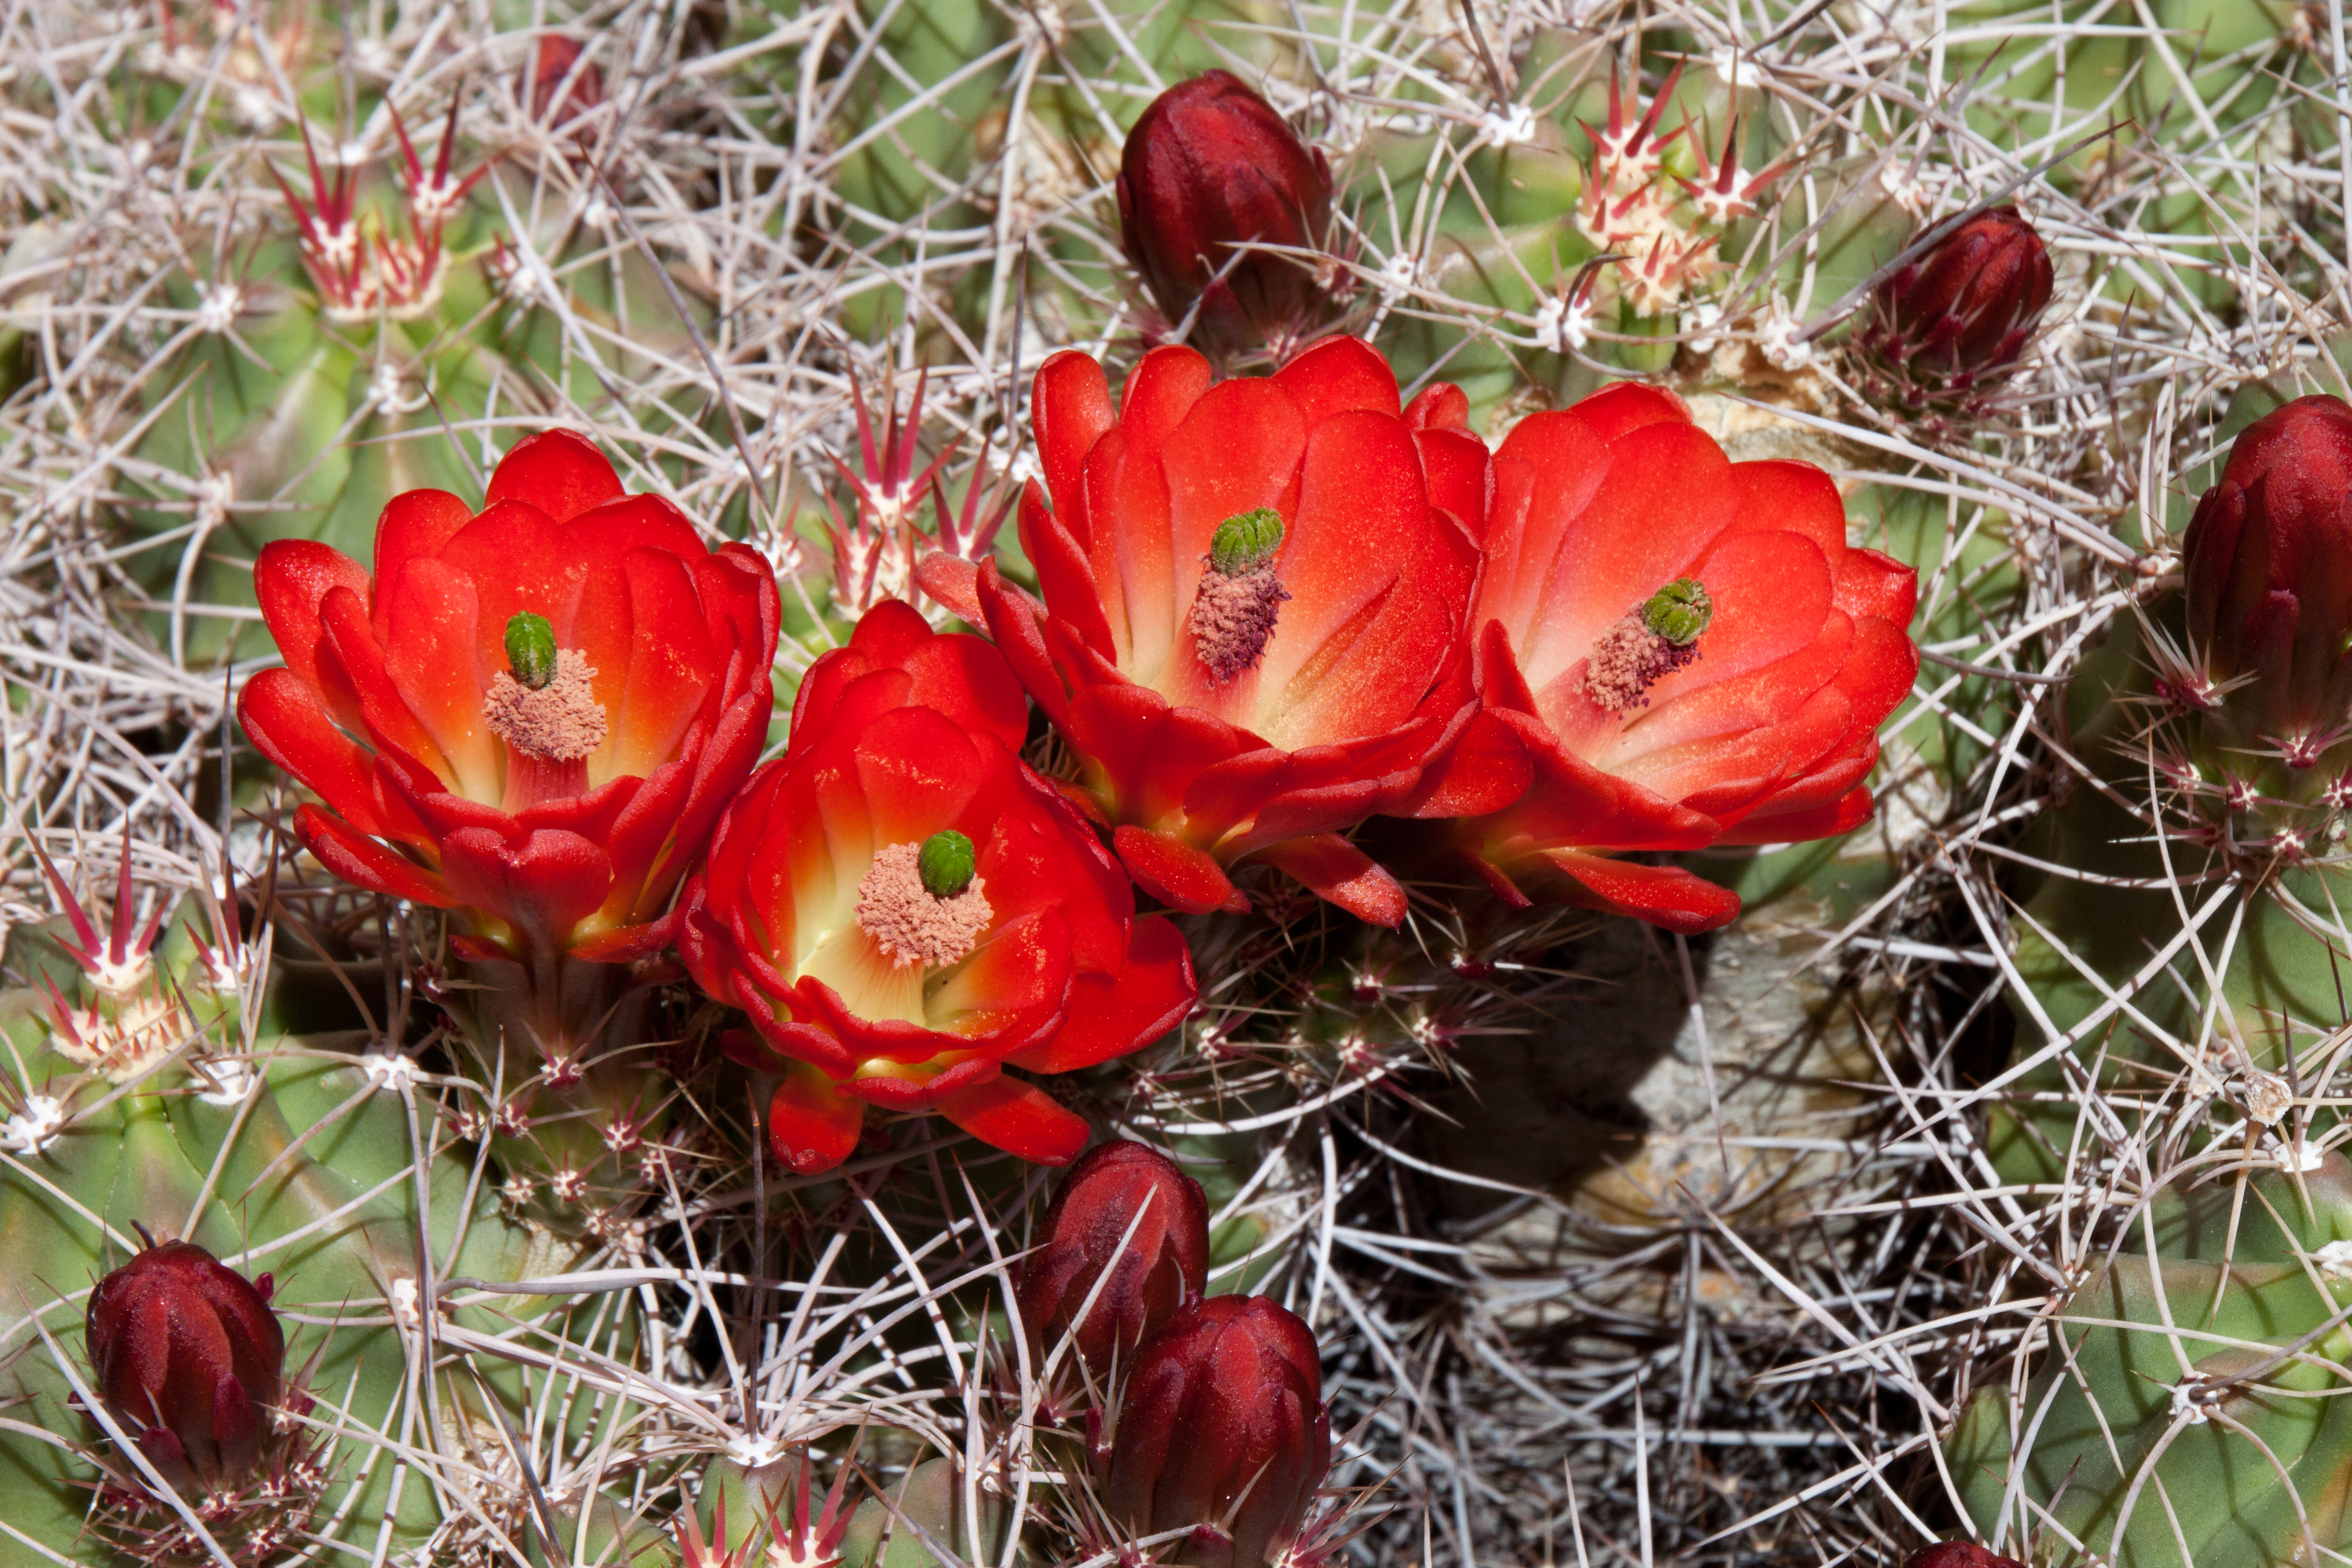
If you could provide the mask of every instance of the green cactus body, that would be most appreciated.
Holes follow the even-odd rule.
[[[2352,1166],[2332,1153],[2308,1171],[2270,1170],[2242,1184],[2224,1173],[2193,1190],[2166,1189],[2123,1228],[2112,1253],[2067,1299],[2052,1327],[2065,1349],[2044,1348],[2021,1401],[2004,1385],[1981,1389],[1946,1444],[1946,1459],[1969,1514],[1989,1541],[2004,1526],[2010,1552],[2032,1538],[2032,1563],[2078,1561],[2059,1532],[2116,1566],[2306,1562],[2352,1542],[2352,1406],[2346,1402],[2352,1341],[2342,1322],[2352,1302]]]
[[[0,1564],[43,1562],[23,1543],[80,1540],[105,1440],[97,1424],[67,1404],[70,1389],[59,1356],[89,1378],[81,1321],[90,1286],[139,1246],[132,1226],[194,1242],[248,1272],[275,1274],[290,1381],[305,1365],[321,1485],[307,1522],[365,1555],[383,1535],[403,1552],[429,1540],[452,1506],[425,1466],[401,1462],[399,1448],[495,1468],[504,1451],[480,1400],[486,1385],[527,1426],[531,1399],[516,1365],[476,1356],[483,1383],[457,1372],[420,1378],[424,1356],[446,1357],[446,1334],[562,1331],[565,1303],[517,1295],[442,1311],[429,1339],[417,1309],[420,1276],[511,1281],[558,1270],[569,1250],[547,1232],[503,1218],[494,1194],[440,1127],[429,1092],[404,1095],[404,1072],[291,1039],[264,1038],[248,1057],[236,1043],[236,1003],[205,1003],[181,1028],[211,1034],[189,1051],[215,1050],[201,1073],[182,1056],[121,1084],[59,1055],[45,992],[0,992],[0,1048],[5,1048],[9,1121],[0,1157],[0,1249],[13,1286],[0,1300],[0,1391],[24,1426],[0,1434],[0,1516],[17,1535],[0,1539]],[[115,1513],[115,1538],[153,1531],[171,1517],[152,1507]],[[9,967],[26,974],[27,930],[12,946]],[[196,993],[202,975],[184,977],[182,994]]]

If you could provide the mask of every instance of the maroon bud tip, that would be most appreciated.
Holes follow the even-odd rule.
[[[1972,214],[1880,283],[1874,300],[1874,320],[1863,340],[1899,380],[1926,395],[1961,392],[1998,379],[2014,366],[2052,297],[2055,278],[2046,245],[2014,206],[2000,206]]]
[[[1132,1361],[1134,1351],[1205,1289],[1209,1245],[1206,1199],[1199,1184],[1163,1155],[1139,1143],[1104,1143],[1071,1166],[1044,1218],[1035,1249],[1023,1263],[1017,1294],[1037,1367],[1066,1333],[1076,1353],[1098,1375]]]
[[[2219,482],[2201,497],[2184,538],[2182,551],[2188,603],[2189,650],[2209,688],[2237,684],[2220,699],[2239,741],[2290,747],[2304,742],[2315,747],[2304,764],[2313,764],[2345,720],[2344,656],[2352,631],[2352,406],[2332,395],[2313,395],[2291,402],[2253,423],[2235,439]]]
[[[1211,70],[1164,91],[1147,107],[1126,139],[1117,188],[1124,246],[1171,328],[1200,307],[1188,340],[1214,357],[1229,357],[1297,337],[1320,324],[1331,302],[1311,267],[1297,257],[1234,248],[1248,242],[1319,251],[1329,238],[1332,183],[1323,152],[1308,147],[1266,101],[1228,71]]]
[[[1928,1546],[1913,1554],[1905,1563],[1905,1568],[2024,1568],[2017,1560],[1998,1554],[1971,1542],[1953,1542]]]
[[[529,87],[530,110],[534,120],[546,119],[558,128],[603,102],[604,96],[602,72],[593,62],[574,68],[583,52],[581,44],[562,35],[542,35],[537,42]],[[562,92],[561,107],[557,107],[557,93]],[[567,78],[571,84],[568,91],[563,91]]]
[[[1308,1325],[1268,1299],[1219,1296],[1182,1310],[1141,1350],[1127,1384],[1101,1494],[1112,1515],[1139,1535],[1181,1529],[1193,1532],[1181,1559],[1199,1568],[1260,1568],[1274,1562],[1297,1540],[1329,1466],[1329,1426],[1321,1399],[1318,1352]]]
[[[175,1486],[189,1480],[215,1490],[249,1471],[259,1458],[269,1410],[279,1399],[284,1339],[263,1289],[218,1262],[205,1249],[185,1241],[169,1241],[145,1249],[101,1280],[90,1294],[86,1321],[86,1343],[99,1393],[110,1411]]]

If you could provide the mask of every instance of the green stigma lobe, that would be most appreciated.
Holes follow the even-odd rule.
[[[1228,577],[1243,575],[1269,561],[1286,536],[1281,517],[1270,508],[1259,508],[1230,517],[1219,526],[1213,536],[1209,549],[1211,570]]]
[[[533,690],[543,689],[554,676],[557,667],[557,645],[551,623],[545,617],[530,612],[520,612],[510,618],[505,631],[505,643],[511,675],[520,685]]]
[[[1674,646],[1686,646],[1695,642],[1709,624],[1713,612],[1712,601],[1704,586],[1696,579],[1685,578],[1670,582],[1657,591],[1644,604],[1640,614],[1646,628]]]
[[[976,857],[973,842],[962,833],[948,829],[925,839],[919,851],[918,868],[925,890],[936,897],[945,898],[960,894],[969,886],[975,873]]]

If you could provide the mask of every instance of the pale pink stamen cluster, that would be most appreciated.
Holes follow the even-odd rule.
[[[1276,578],[1274,563],[1269,560],[1247,571],[1231,576],[1212,569],[1204,572],[1187,622],[1198,655],[1216,684],[1223,685],[1258,664],[1276,628],[1279,605],[1292,597]]]
[[[593,695],[593,681],[597,673],[579,650],[560,650],[555,674],[543,688],[532,689],[503,671],[496,673],[485,699],[484,715],[487,727],[519,752],[555,761],[571,762],[585,758],[602,746],[607,735],[607,715]]]
[[[1586,686],[1595,705],[1611,713],[1622,714],[1648,706],[1647,690],[1656,680],[1696,661],[1700,653],[1696,641],[1678,646],[1648,627],[1640,610],[1631,612],[1603,633],[1588,659]]]
[[[898,968],[916,964],[940,967],[958,962],[969,954],[993,916],[983,894],[984,879],[975,876],[962,891],[942,898],[924,887],[919,868],[919,844],[910,841],[881,849],[858,887],[856,921]]]

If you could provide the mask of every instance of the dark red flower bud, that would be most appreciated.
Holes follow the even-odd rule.
[[[175,1489],[191,1480],[213,1490],[251,1469],[259,1458],[273,1406],[279,1400],[284,1337],[268,1303],[272,1280],[266,1272],[252,1283],[191,1242],[173,1241],[146,1249],[103,1279],[91,1293],[86,1316],[86,1343],[99,1392],[110,1410]]]
[[[1139,1535],[1188,1528],[1190,1537],[1155,1551],[1157,1560],[1203,1568],[1260,1568],[1274,1562],[1297,1537],[1329,1464],[1329,1419],[1321,1401],[1319,1359],[1312,1333],[1301,1320],[1266,1298],[1218,1296],[1182,1310],[1143,1348],[1128,1382],[1110,1446],[1108,1471],[1101,1494],[1112,1515]]]
[[[2000,206],[1974,214],[1879,283],[1873,320],[1862,340],[1918,398],[1963,394],[2008,371],[2022,351],[2052,296],[2054,276],[2045,245],[2014,206]]]
[[[1906,1563],[1905,1568],[2024,1568],[2021,1563],[1970,1542],[1954,1542],[1931,1545],[1913,1554]]]
[[[1114,1364],[1131,1365],[1135,1351],[1177,1312],[1204,1292],[1209,1248],[1207,1204],[1201,1185],[1163,1155],[1139,1144],[1119,1140],[1095,1147],[1071,1166],[1045,1217],[1037,1245],[1023,1264],[1017,1296],[1037,1364],[1068,1333],[1075,1352],[1100,1375]]]
[[[537,42],[530,84],[529,103],[533,120],[545,120],[557,128],[602,103],[605,95],[601,70],[593,63],[580,64],[583,47],[577,41],[559,35],[542,35]]]
[[[1188,341],[1213,357],[1226,358],[1295,338],[1318,325],[1328,302],[1328,289],[1302,258],[1233,248],[1245,242],[1320,250],[1328,236],[1333,183],[1323,152],[1309,148],[1267,102],[1228,71],[1212,70],[1166,90],[1149,105],[1126,139],[1117,192],[1125,247],[1171,328],[1200,306]]]
[[[2236,438],[2220,480],[2200,500],[2183,542],[2190,657],[2201,660],[2209,695],[2242,676],[2253,677],[2225,695],[2236,742],[2282,747],[2290,764],[2315,762],[2352,706],[2352,661],[2346,658],[2347,632],[2352,632],[2352,407],[2333,395],[2297,399],[2257,421]]]

